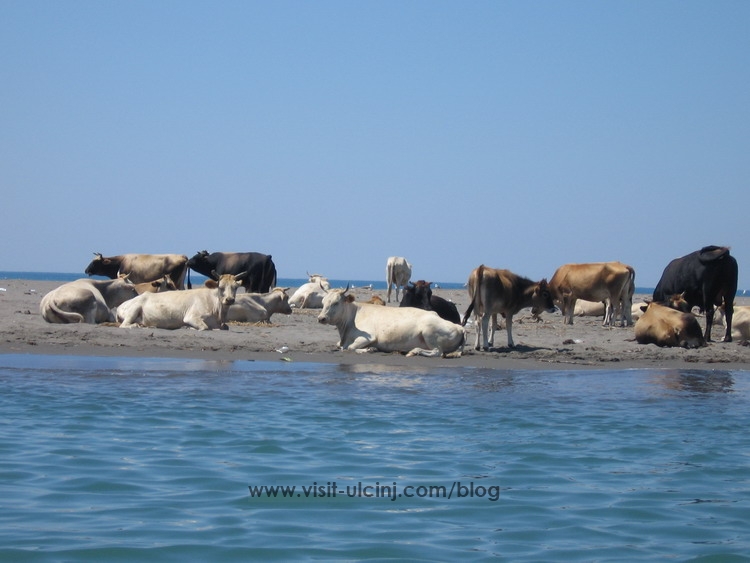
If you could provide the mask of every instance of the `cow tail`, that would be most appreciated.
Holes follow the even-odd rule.
[[[479,299],[479,289],[481,286],[481,282],[483,275],[484,266],[480,265],[477,269],[477,274],[474,281],[473,285],[469,289],[472,295],[472,300],[467,309],[463,317],[461,324],[463,326],[465,326],[472,312],[478,304],[477,300]]]

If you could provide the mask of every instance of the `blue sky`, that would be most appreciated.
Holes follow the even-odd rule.
[[[620,260],[635,267],[638,286],[654,286],[669,260],[710,244],[730,245],[740,265],[740,288],[750,288],[750,245],[747,216],[750,204],[750,1],[529,2],[525,1],[214,2],[0,1],[0,183],[0,270],[83,272],[93,253],[194,253],[198,251],[258,251],[272,254],[281,277],[301,277],[310,270],[341,279],[381,279],[388,255],[403,255],[414,265],[414,278],[461,283],[480,262],[533,278],[549,277],[563,263]]]

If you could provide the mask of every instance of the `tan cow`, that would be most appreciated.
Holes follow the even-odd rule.
[[[379,351],[386,352],[405,352],[409,356],[419,355],[432,356],[460,355],[463,349],[465,335],[463,327],[442,319],[434,313],[410,307],[404,308],[389,307],[355,302],[347,288],[328,291],[324,299],[322,311],[318,317],[319,323],[337,326],[340,338],[339,345],[343,350],[352,350],[359,353]]]
[[[387,302],[391,302],[391,294],[392,286],[395,286],[396,302],[399,302],[399,287],[402,291],[410,280],[412,273],[412,266],[405,258],[393,256],[387,259],[386,273],[387,293]]]
[[[385,301],[380,297],[377,295],[372,295],[369,300],[365,301],[365,303],[378,305],[382,306],[386,305]]]
[[[235,301],[229,308],[227,316],[228,321],[248,322],[252,323],[259,322],[269,322],[273,314],[278,313],[288,315],[293,313],[289,303],[289,297],[286,292],[290,288],[282,288],[276,287],[272,291],[263,294],[257,293],[241,293],[237,295]]]
[[[644,313],[635,324],[635,333],[636,341],[641,344],[654,344],[664,347],[675,347],[694,348],[706,346],[706,342],[700,326],[695,316],[691,313],[682,312],[671,308],[660,303],[652,302],[643,307]]]
[[[564,324],[572,324],[577,299],[595,302],[607,302],[606,312],[603,324],[613,326],[615,318],[622,318],[622,325],[632,325],[631,312],[635,272],[631,266],[618,262],[601,262],[603,263],[566,264],[557,269],[549,283],[549,287],[556,304],[561,307]]]
[[[134,283],[142,283],[152,281],[166,275],[170,277],[178,289],[184,289],[184,280],[187,269],[188,256],[175,254],[126,254],[108,257],[104,257],[101,253],[94,253],[95,257],[87,267],[85,271],[86,275],[100,275],[113,279],[124,273],[128,274],[130,281]]]
[[[172,291],[177,290],[177,287],[170,277],[166,275],[158,279],[148,282],[139,283],[133,284],[138,295],[145,293],[156,293],[166,291]],[[117,277],[130,281],[128,274],[121,274]]]
[[[40,303],[40,312],[45,321],[52,323],[84,323],[95,324],[114,320],[112,309],[137,296],[134,285],[125,279],[101,280],[93,280],[84,278],[67,283],[52,290],[43,297]]]
[[[734,311],[732,327],[732,337],[744,341],[750,340],[750,306],[742,306],[734,305],[733,310]],[[716,309],[714,321],[717,325],[726,325],[724,307],[722,306]]]
[[[501,314],[505,319],[509,347],[514,347],[512,332],[512,317],[522,309],[528,307],[532,307],[532,315],[539,315],[543,312],[554,312],[555,308],[546,279],[535,282],[503,269],[494,269],[481,265],[469,275],[467,286],[471,302],[461,322],[464,326],[473,310],[477,323],[476,350],[480,350],[480,328],[479,323],[481,318],[481,334],[483,350],[487,350],[494,345],[494,338],[497,314]]]
[[[228,309],[235,300],[237,291],[246,272],[237,275],[225,274],[219,276],[214,274],[215,280],[207,280],[205,287],[180,291],[157,293],[144,293],[133,299],[122,304],[117,311],[117,320],[121,322],[122,329],[141,326],[170,329],[175,329],[186,326],[200,330],[226,328],[226,317]]]

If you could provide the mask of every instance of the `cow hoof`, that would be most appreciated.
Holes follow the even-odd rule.
[[[220,330],[229,330],[229,328],[227,324],[225,323],[220,326]]]

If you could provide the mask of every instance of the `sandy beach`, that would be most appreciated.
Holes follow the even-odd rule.
[[[662,348],[635,343],[633,327],[602,327],[600,318],[578,317],[572,326],[563,324],[560,312],[543,315],[541,322],[535,322],[527,309],[514,319],[513,335],[517,347],[508,350],[505,331],[497,332],[495,340],[496,348],[488,352],[474,350],[475,326],[467,325],[468,342],[462,358],[445,358],[406,357],[402,354],[380,353],[359,354],[337,350],[338,333],[335,328],[317,323],[318,310],[297,310],[291,315],[274,315],[271,324],[259,325],[231,323],[228,331],[165,330],[148,328],[124,329],[111,325],[51,324],[44,321],[38,311],[42,295],[64,283],[16,279],[0,280],[0,340],[0,354],[45,354],[103,356],[186,358],[217,360],[276,361],[375,364],[434,368],[460,366],[534,370],[543,369],[567,370],[649,368],[672,369],[750,369],[750,346],[741,342],[722,343],[723,326],[714,327],[714,342],[701,349]],[[467,291],[435,289],[435,293],[456,303],[462,315],[468,304]],[[385,292],[356,289],[357,300],[368,300],[373,293],[385,298]],[[738,298],[737,304],[750,304],[750,299]],[[290,349],[282,354],[276,351],[283,346]],[[636,295],[635,302],[651,296]]]

